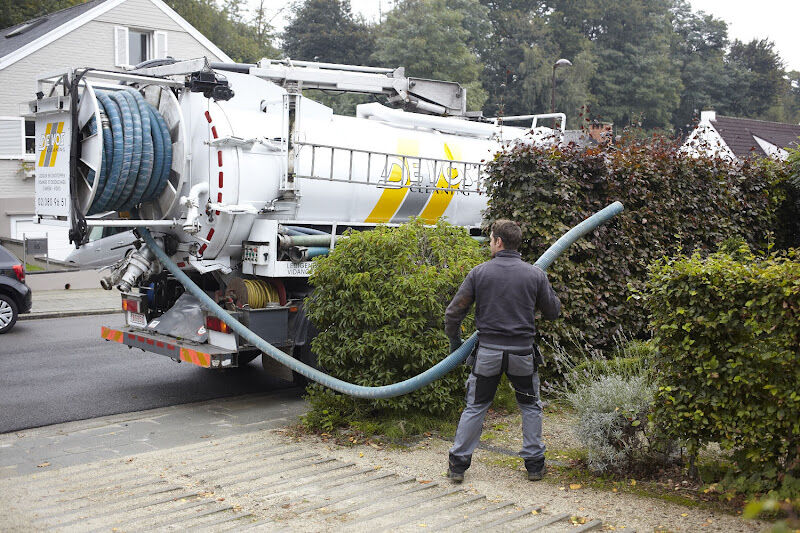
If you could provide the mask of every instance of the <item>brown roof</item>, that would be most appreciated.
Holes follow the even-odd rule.
[[[715,120],[710,122],[736,156],[741,159],[753,155],[767,155],[761,148],[753,136],[756,136],[783,149],[791,148],[796,150],[800,145],[800,125],[789,124],[741,118],[721,116],[717,115]]]

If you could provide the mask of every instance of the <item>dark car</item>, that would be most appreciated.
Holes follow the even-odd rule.
[[[32,304],[32,295],[31,290],[25,283],[25,273],[24,266],[15,255],[0,245],[0,334],[6,333],[13,328],[20,313],[26,313],[30,311]]]

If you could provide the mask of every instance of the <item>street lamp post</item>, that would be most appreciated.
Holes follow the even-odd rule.
[[[552,80],[551,103],[551,113],[555,113],[555,86],[556,78],[555,79],[556,72],[556,68],[564,66],[572,66],[572,63],[568,60],[563,58],[556,61],[553,65]]]

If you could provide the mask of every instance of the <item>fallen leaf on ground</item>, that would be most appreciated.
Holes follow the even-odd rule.
[[[570,484],[569,487],[572,490],[577,490],[581,488],[582,486],[581,484],[573,483],[575,484]]]
[[[37,465],[37,468],[41,468],[45,467],[50,466],[51,463],[49,462],[44,462],[42,463]]]

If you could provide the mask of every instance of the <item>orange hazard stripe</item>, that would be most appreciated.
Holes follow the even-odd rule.
[[[123,341],[123,331],[114,330],[108,327],[102,326],[101,329],[101,337],[106,340],[122,343]]]
[[[202,367],[206,368],[210,367],[210,355],[205,353],[199,352],[186,348],[180,347],[180,358],[182,361],[192,363]]]

